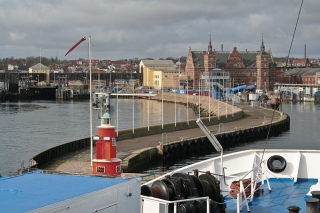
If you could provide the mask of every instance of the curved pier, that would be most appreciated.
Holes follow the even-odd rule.
[[[131,172],[147,163],[161,159],[165,161],[189,156],[202,154],[213,150],[203,133],[198,127],[195,120],[188,121],[174,123],[164,125],[164,129],[159,125],[150,127],[148,132],[147,127],[136,128],[133,135],[131,130],[121,130],[117,139],[117,156],[123,160],[121,165],[124,172]],[[220,121],[216,114],[211,117],[202,117],[201,119],[205,124],[216,136],[224,148],[232,147],[244,142],[254,141],[265,138],[269,129],[269,124],[274,111],[266,108],[253,107],[246,105],[238,105],[234,106],[218,103],[228,107],[227,110],[221,106],[221,112]],[[74,173],[91,173],[90,158],[90,139],[86,138],[76,141],[54,147],[35,156],[30,160],[30,167],[36,167],[42,169]],[[269,137],[274,136],[290,129],[290,117],[277,111],[276,110],[270,130],[271,130]],[[213,113],[217,108],[217,103],[212,99],[210,103],[215,105],[210,106]],[[209,97],[201,97],[207,100]],[[179,99],[177,94],[177,104]],[[195,96],[195,100],[200,97]],[[167,96],[167,101],[171,101]]]

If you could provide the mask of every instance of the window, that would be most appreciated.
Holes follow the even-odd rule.
[[[116,166],[116,170],[117,174],[119,172],[121,172],[121,166],[119,165],[120,166]]]
[[[99,173],[105,173],[105,167],[99,166],[96,167],[96,172]]]
[[[112,146],[116,146],[116,138],[112,138]]]

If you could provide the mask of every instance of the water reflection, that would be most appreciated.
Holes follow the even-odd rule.
[[[0,114],[4,116],[8,116],[14,114],[26,112],[28,112],[41,109],[46,109],[46,107],[40,105],[34,104],[29,104],[21,103],[17,102],[19,103],[0,103]]]

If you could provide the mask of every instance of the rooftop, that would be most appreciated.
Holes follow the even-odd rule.
[[[79,196],[116,185],[131,180],[127,178],[110,178],[94,176],[81,176],[62,174],[45,174],[40,170],[37,171],[16,176],[4,177],[0,177],[0,205],[3,212],[25,212],[49,205],[55,203]]]

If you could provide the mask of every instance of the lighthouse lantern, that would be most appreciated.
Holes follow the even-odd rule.
[[[101,118],[101,125],[111,125],[111,117],[109,113],[104,113],[102,117]]]

